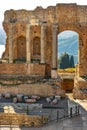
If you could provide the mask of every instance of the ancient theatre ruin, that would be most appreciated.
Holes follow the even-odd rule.
[[[76,4],[58,4],[55,6],[51,6],[44,9],[42,7],[38,7],[34,10],[30,11],[31,10],[9,10],[5,12],[4,17],[3,25],[7,36],[6,43],[6,48],[2,58],[7,60],[9,62],[0,64],[0,76],[5,75],[3,76],[8,75],[15,76],[15,78],[18,76],[22,75],[26,77],[26,80],[27,84],[22,84],[22,81],[18,81],[15,79],[14,82],[20,83],[19,88],[15,88],[19,90],[15,90],[14,86],[12,89],[10,88],[9,89],[5,88],[5,91],[12,91],[13,88],[15,92],[23,92],[28,94],[30,93],[37,94],[41,94],[45,96],[50,95],[64,94],[64,93],[61,89],[61,81],[60,77],[57,73],[57,49],[58,45],[57,40],[57,35],[61,32],[65,30],[71,30],[77,32],[79,36],[79,42],[78,53],[79,57],[77,67],[76,65],[76,70],[74,82],[74,88],[73,92],[74,98],[87,98],[87,6],[80,6]],[[32,81],[39,82],[41,83],[37,85],[37,83],[32,85],[31,83]],[[2,82],[8,83],[4,78]],[[3,88],[0,91],[4,91]],[[9,82],[13,82],[14,81],[9,81]]]

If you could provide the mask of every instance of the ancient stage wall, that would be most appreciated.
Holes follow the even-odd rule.
[[[75,4],[58,4],[55,6],[51,6],[44,9],[42,7],[38,7],[34,10],[30,11],[31,10],[9,10],[5,12],[4,17],[3,25],[7,36],[6,45],[6,49],[3,55],[3,59],[7,59],[10,63],[12,63],[14,59],[21,58],[25,58],[27,63],[30,64],[34,60],[38,59],[40,63],[44,64],[48,64],[50,69],[45,73],[47,74],[49,73],[52,78],[57,78],[57,55],[58,51],[57,49],[58,45],[57,41],[57,37],[60,32],[67,30],[71,30],[77,32],[79,36],[78,39],[79,43],[78,48],[78,63],[76,71],[77,70],[78,70],[75,75],[74,89],[82,90],[79,88],[83,87],[87,92],[87,84],[85,87],[83,82],[83,84],[79,86],[79,80],[80,76],[82,79],[82,76],[87,78],[87,6],[82,6]],[[37,42],[38,41],[37,47],[36,45],[35,45]],[[36,52],[34,48],[36,48]],[[87,82],[85,78],[85,82]],[[83,93],[84,95],[84,91],[82,91]],[[34,40],[37,39],[39,40]],[[76,93],[75,96],[76,98]],[[78,99],[78,94],[77,97]]]

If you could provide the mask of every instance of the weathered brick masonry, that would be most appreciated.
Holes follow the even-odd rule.
[[[32,65],[28,66],[32,66],[26,70],[26,66],[26,65],[22,65],[18,64],[19,68],[22,67],[21,72],[25,73],[25,71],[27,71],[27,75],[32,69],[32,74],[38,73],[39,71],[42,76],[44,71],[45,76],[51,77],[53,78],[57,78],[57,35],[61,32],[67,30],[71,30],[77,32],[79,36],[78,59],[77,71],[75,76],[74,89],[74,94],[75,98],[81,98],[81,94],[78,95],[77,90],[85,95],[85,98],[87,98],[87,94],[80,88],[84,88],[85,91],[87,91],[87,83],[86,79],[81,81],[81,85],[79,85],[79,78],[81,78],[81,76],[86,76],[87,74],[87,6],[82,6],[74,4],[58,4],[55,6],[51,6],[44,9],[42,7],[38,7],[34,10],[30,11],[26,10],[9,10],[5,12],[4,17],[3,25],[7,36],[6,45],[6,49],[3,55],[3,59],[7,59],[9,62],[8,64],[4,65],[6,72],[12,73],[13,72],[14,73],[15,68],[16,65],[11,65],[15,67],[11,67],[9,63],[14,63],[12,62],[16,59],[26,59],[27,65],[29,64],[35,63],[40,64],[44,64],[45,68],[43,67],[42,66],[43,70],[38,67],[35,68],[37,69],[33,69]],[[1,66],[0,69],[1,75],[3,71],[2,67]],[[17,73],[21,73],[19,69]],[[6,65],[9,66],[9,67],[6,67]]]

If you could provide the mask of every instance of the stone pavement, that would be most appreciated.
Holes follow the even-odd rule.
[[[21,128],[18,126],[0,126],[0,130],[87,130],[87,100],[74,100],[69,102],[72,104],[75,102],[79,104],[80,105],[79,109],[80,107],[80,114],[81,115],[70,118],[68,118],[61,120],[60,120],[57,122],[49,122],[49,124],[46,124],[46,125],[39,128],[32,128],[34,127],[27,128],[23,127]]]

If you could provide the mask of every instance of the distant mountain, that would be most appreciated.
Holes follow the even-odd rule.
[[[5,45],[6,37],[6,35],[3,29],[1,27],[0,30],[0,45]]]
[[[61,35],[61,38],[58,38],[58,57],[62,56],[60,55],[63,54],[65,52],[66,52],[70,55],[73,55],[74,57],[74,61],[76,65],[78,61],[78,39],[77,35],[73,35],[73,36],[66,38],[67,37],[64,38],[63,36],[63,39]]]

